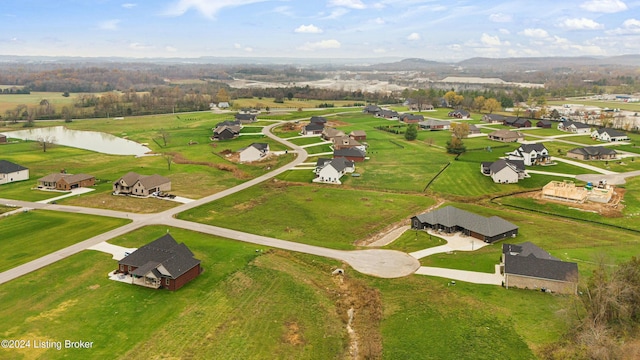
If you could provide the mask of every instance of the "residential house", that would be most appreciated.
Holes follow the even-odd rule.
[[[7,136],[3,134],[0,134],[0,143],[7,143]]]
[[[118,269],[116,273],[131,277],[132,284],[158,289],[163,288],[174,291],[179,289],[197,277],[202,273],[201,261],[195,258],[194,255],[184,243],[179,244],[170,234],[166,234],[152,242],[143,246],[121,259],[118,263]]]
[[[481,171],[485,176],[490,176],[495,183],[516,183],[520,180],[528,176],[525,170],[525,166],[523,160],[504,160],[503,159],[493,162],[483,162],[481,165]]]
[[[427,103],[419,104],[415,103],[411,102],[413,103],[408,103],[407,105],[410,111],[433,111],[435,107],[431,104]]]
[[[377,117],[382,118],[389,120],[397,120],[399,119],[399,115],[396,111],[383,109],[374,115]]]
[[[449,117],[453,117],[459,119],[470,119],[471,117],[471,115],[469,111],[460,109],[461,110],[458,110],[450,111],[448,114]]]
[[[610,142],[624,141],[628,141],[629,137],[622,131],[617,130],[608,128],[603,128],[595,130],[591,133],[591,137],[599,141]]]
[[[509,160],[523,160],[525,165],[528,166],[543,164],[550,162],[550,156],[548,151],[545,146],[541,143],[535,143],[531,144],[521,144],[519,148],[507,154]]]
[[[526,289],[537,289],[564,294],[576,294],[578,282],[578,267],[576,263],[572,262],[566,262],[554,257],[547,252],[530,242],[518,244],[503,244],[502,251],[501,271],[504,275],[504,286],[508,288],[512,287]]]
[[[326,125],[327,121],[328,120],[324,117],[320,116],[313,116],[310,118],[310,122],[311,124],[316,123]]]
[[[42,189],[66,191],[81,187],[89,187],[95,185],[95,178],[93,175],[83,174],[54,173],[38,179],[38,188]]]
[[[148,196],[156,192],[165,192],[171,190],[171,179],[156,174],[147,176],[148,175],[141,175],[134,172],[129,172],[113,183],[113,192],[115,195],[120,194],[142,196]]]
[[[29,179],[29,169],[20,165],[10,162],[6,160],[0,160],[0,185]]]
[[[543,128],[551,128],[552,126],[552,122],[549,120],[540,120],[536,122],[536,127]]]
[[[349,148],[357,148],[363,151],[366,151],[366,147],[356,140],[352,139],[351,137],[345,136],[341,136],[339,137],[335,137],[332,139],[333,147],[334,150],[337,150]]]
[[[580,122],[575,122],[566,120],[558,123],[557,129],[561,131],[574,133],[577,134],[586,134],[591,132],[591,126]]]
[[[481,134],[481,129],[477,127],[477,126],[473,124],[469,124],[469,133],[470,135],[477,134]]]
[[[348,148],[344,149],[334,150],[333,155],[334,158],[339,157],[343,157],[350,161],[357,162],[363,162],[366,157],[366,152],[354,147],[352,148]]]
[[[257,121],[257,116],[256,114],[248,113],[237,113],[234,118],[244,124],[248,123],[252,123]]]
[[[493,216],[488,218],[450,206],[445,207],[412,217],[411,222],[412,228],[417,230],[426,229],[430,229],[447,233],[462,232],[464,235],[473,237],[484,241],[490,243],[501,240],[505,238],[515,237],[518,233],[518,226],[515,225],[497,216]]]
[[[358,141],[362,141],[366,140],[366,132],[363,130],[354,130],[348,135],[353,139]]]
[[[237,120],[235,121],[224,121],[217,124],[215,128],[213,128],[213,133],[212,140],[227,140],[232,139],[238,136],[242,128],[241,122]]]
[[[327,128],[325,127],[322,132],[322,135],[321,135],[324,140],[331,141],[333,138],[345,136],[345,134],[343,131],[333,128]]]
[[[304,135],[318,135],[323,133],[324,129],[324,124],[320,123],[310,123],[302,128],[301,134]]]
[[[399,115],[399,120],[404,123],[408,124],[417,123],[424,121],[424,116],[422,115],[416,115],[408,113],[404,113]]]
[[[617,151],[601,146],[586,146],[588,147],[575,148],[567,152],[567,157],[582,160],[604,160],[615,159],[617,155]]]
[[[368,105],[364,107],[363,112],[364,113],[376,115],[382,110],[381,108],[375,105]]]
[[[419,125],[421,129],[433,131],[438,130],[449,130],[451,125],[452,124],[448,121],[439,120],[433,119],[428,119],[420,122]]]
[[[487,114],[483,115],[481,120],[486,123],[492,123],[494,124],[503,123],[505,119],[505,116],[497,114]]]
[[[518,118],[512,125],[513,127],[520,128],[528,128],[532,127],[532,123],[529,119],[525,118]]]
[[[252,143],[247,147],[239,150],[239,158],[240,162],[251,162],[261,160],[269,155],[269,144],[265,143]]]
[[[229,102],[219,102],[217,106],[218,108],[222,109],[226,109],[230,107],[230,106]]]
[[[503,142],[507,143],[510,142],[516,142],[524,140],[524,136],[522,133],[515,131],[510,131],[505,129],[501,129],[488,134],[488,138],[491,140]]]
[[[335,184],[341,184],[340,178],[345,174],[355,172],[355,163],[343,157],[337,157],[333,159],[326,159],[322,158],[317,161],[316,168],[314,171],[317,177],[313,179],[313,182]]]

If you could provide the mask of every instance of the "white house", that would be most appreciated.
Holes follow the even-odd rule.
[[[561,121],[558,125],[558,130],[569,132],[577,134],[587,134],[591,132],[591,128],[590,125],[583,123],[579,122],[567,121]]]
[[[505,154],[508,156],[508,160],[522,160],[526,166],[529,166],[547,163],[551,160],[550,159],[549,152],[543,144],[539,143],[532,144],[523,144],[517,149],[512,152]]]
[[[20,165],[4,160],[0,160],[0,185],[18,181],[29,180],[29,169]]]
[[[334,184],[341,184],[340,178],[347,173],[353,173],[355,170],[355,166],[354,162],[350,161],[343,157],[339,157],[332,159],[324,159],[322,158],[317,161],[316,168],[314,171],[316,173],[316,177],[312,182]]]
[[[251,162],[261,160],[269,154],[269,145],[266,143],[253,143],[247,147],[240,150],[239,153],[240,158],[240,162]]]
[[[521,179],[528,177],[525,170],[524,162],[521,160],[499,160],[494,162],[483,162],[481,165],[481,170],[484,175],[490,176],[495,183],[516,183]]]
[[[591,137],[597,140],[602,141],[608,142],[627,141],[629,140],[628,136],[623,132],[618,130],[607,128],[604,128],[595,130],[591,133]]]

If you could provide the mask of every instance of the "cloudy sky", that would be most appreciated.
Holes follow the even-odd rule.
[[[640,0],[579,0],[575,1],[529,0],[475,0],[471,1],[411,0],[73,0],[2,0],[0,8],[0,55],[166,57],[190,57],[213,56],[329,58],[415,57],[433,60],[460,60],[477,56],[494,57],[560,56],[640,54]]]

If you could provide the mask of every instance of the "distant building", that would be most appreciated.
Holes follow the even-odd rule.
[[[156,174],[147,176],[138,174],[134,172],[129,172],[113,183],[113,194],[120,194],[142,196],[148,196],[156,192],[165,192],[171,190],[171,179]]]
[[[6,160],[0,160],[0,185],[29,179],[29,169],[23,166],[10,162]]]
[[[52,190],[69,191],[76,188],[94,186],[95,184],[95,176],[86,174],[53,173],[39,179],[38,180],[38,188]]]

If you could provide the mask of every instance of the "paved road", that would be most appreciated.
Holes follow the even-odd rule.
[[[502,285],[504,278],[500,273],[499,269],[499,265],[496,265],[496,273],[486,273],[451,269],[431,267],[421,267],[414,273],[421,275],[433,276],[456,280],[479,284],[496,285]]]
[[[42,257],[4,272],[0,274],[0,284],[41,268],[103,242],[148,225],[162,225],[173,226],[214,235],[257,244],[336,259],[346,262],[356,270],[366,274],[386,278],[400,277],[410,275],[419,268],[419,261],[405,253],[389,250],[363,250],[345,251],[330,249],[281,240],[218,227],[175,219],[174,215],[233,194],[270,179],[304,162],[308,155],[304,149],[272,134],[271,129],[280,123],[275,123],[262,129],[265,135],[294,149],[298,155],[291,163],[261,176],[226,190],[176,207],[156,214],[136,214],[110,210],[62,205],[34,203],[0,198],[0,203],[27,208],[87,214],[120,218],[133,220],[129,224],[99,235]]]

